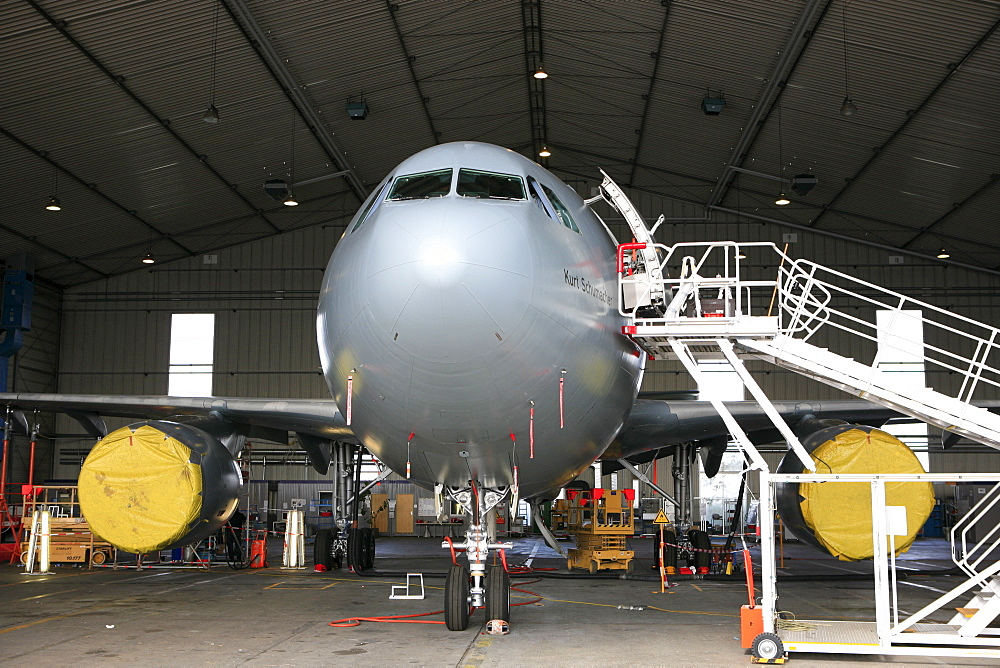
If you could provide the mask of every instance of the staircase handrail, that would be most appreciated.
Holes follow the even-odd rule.
[[[957,373],[962,383],[953,396],[963,402],[971,401],[979,387],[984,384],[1000,390],[1000,370],[988,363],[992,357],[1000,360],[1000,329],[976,321],[972,319],[807,260],[800,259],[790,263],[780,287],[779,307],[785,315],[782,333],[803,340],[811,339],[825,324],[876,344],[877,350],[879,342],[876,323],[860,315],[861,311],[856,306],[837,308],[838,299],[849,299],[862,306],[899,313],[905,310],[920,309],[923,325],[952,341],[961,341],[971,353],[964,355],[934,344],[934,337],[925,342],[921,354],[924,361],[938,370]],[[881,341],[883,347],[900,348],[890,341]],[[873,369],[878,368],[877,354],[872,362]],[[913,345],[900,340],[910,351]]]
[[[989,523],[989,516],[1000,501],[1000,482],[998,482],[951,528],[952,560],[957,566],[970,576],[978,576],[980,564],[1000,546],[1000,525]],[[975,544],[970,547],[970,535],[984,519],[988,520],[983,524],[990,529],[982,536],[977,536]],[[990,583],[995,592],[1000,596],[1000,586]]]

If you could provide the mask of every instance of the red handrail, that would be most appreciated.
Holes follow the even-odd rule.
[[[620,274],[624,271],[624,251],[631,250],[644,249],[647,247],[647,243],[643,242],[632,242],[628,243],[619,244],[617,250],[617,273]]]

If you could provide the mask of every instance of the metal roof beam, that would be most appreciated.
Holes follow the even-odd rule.
[[[427,121],[432,134],[432,138],[435,144],[439,143],[441,134],[436,128],[428,106],[429,98],[425,96],[421,88],[420,81],[415,71],[414,64],[416,57],[410,54],[407,48],[402,31],[396,17],[396,13],[399,9],[399,4],[390,0],[386,0],[386,4],[392,24],[415,88]]]
[[[914,231],[914,226],[867,215],[838,209],[831,209],[831,212],[847,217],[908,231]],[[755,217],[764,220],[821,234],[827,234],[822,230],[809,227],[805,224],[758,216],[719,206],[713,206],[706,209],[728,212],[733,212],[746,217]],[[638,167],[654,172],[667,174],[705,183],[711,183],[709,179],[689,175],[650,165],[638,164]],[[664,198],[686,203],[704,204],[698,200],[665,194],[652,188],[630,186],[631,189],[656,195]],[[625,162],[620,159],[580,149],[564,147],[567,151],[581,154],[609,163],[619,164]],[[594,175],[589,175],[557,167],[553,171],[595,181],[600,180]],[[834,236],[866,244],[863,239],[831,232],[826,236]],[[742,188],[742,192],[762,196],[774,196],[761,191]],[[969,240],[956,236],[941,234],[940,238],[961,242]],[[1000,246],[986,243],[979,243],[980,246],[993,250],[1000,251]],[[801,203],[802,206],[820,209],[821,205]],[[895,248],[881,245],[872,241],[869,245],[875,245],[881,248]],[[919,253],[911,252],[910,254],[919,255]]]
[[[946,264],[996,276],[1000,276],[1000,271],[984,267],[935,257],[885,244],[821,229],[812,228],[807,225],[781,220],[719,206],[712,206],[710,209],[768,223],[800,230],[820,235],[887,251],[893,254],[903,254],[939,263]]]
[[[360,202],[367,200],[368,190],[335,141],[333,135],[326,126],[285,63],[284,59],[279,55],[243,0],[219,0],[226,9],[243,35],[299,114],[336,169],[344,171],[344,177]]]
[[[49,14],[34,0],[25,1],[110,80],[114,82],[129,98],[149,115],[174,139],[195,158],[230,191],[263,220],[277,233],[281,231],[268,219],[244,196],[237,191],[234,185],[229,183],[217,170],[210,165],[205,154],[200,154],[171,128],[169,119],[159,117],[151,107],[129,88],[123,75],[116,75],[74,37],[67,29],[65,21],[56,20]],[[165,239],[170,237],[157,230]],[[188,249],[184,249],[188,254],[195,254]]]
[[[639,158],[643,143],[653,91],[657,80],[658,72],[662,58],[672,3],[665,0],[662,4],[664,9],[657,50],[656,50],[654,63],[647,90],[643,97],[644,103],[639,127],[636,131],[637,136],[636,147],[633,154],[632,165],[628,183],[630,185],[634,182]]]
[[[1000,178],[1000,174],[995,173],[990,175],[989,179],[961,202],[957,202],[953,204],[952,208],[931,223],[921,228],[919,232],[910,239],[901,245],[900,248],[907,248],[924,235],[928,233],[933,229],[967,204],[981,195],[996,184]]]
[[[706,206],[712,207],[720,203],[724,198],[734,174],[733,167],[741,166],[752,145],[755,141],[771,110],[778,100],[788,78],[798,61],[805,46],[815,32],[815,27],[822,19],[833,0],[826,0],[818,20],[815,16],[823,0],[809,0],[801,12],[771,74],[765,83],[764,90],[757,101],[740,137],[732,151],[730,157],[718,178]]]
[[[191,234],[201,234],[214,228],[238,224],[242,221],[253,218],[256,214],[244,214],[241,215],[205,224],[184,230],[180,235]],[[81,259],[100,259],[107,256],[111,256],[137,246],[145,246],[147,242],[137,242],[135,243],[126,243],[119,246],[82,256]],[[328,199],[332,199],[354,192],[349,189],[301,200],[300,204],[308,204]],[[229,246],[222,246],[198,250],[197,255],[202,255],[223,249]],[[302,226],[289,229],[288,231],[301,230],[321,223],[311,223]],[[269,212],[276,213],[285,211],[286,207],[280,205]],[[60,267],[63,263],[57,263],[47,267]],[[353,216],[355,212],[349,211],[350,215]],[[161,260],[157,264],[166,262]],[[273,236],[269,234],[264,237]],[[238,244],[246,243],[242,241]]]
[[[899,137],[911,122],[931,101],[948,82],[1000,27],[1000,19],[998,19],[966,53],[958,63],[948,63],[947,72],[915,109],[907,110],[905,119],[880,146],[873,147],[872,155],[857,171],[852,177],[848,177],[845,184],[824,207],[823,211],[812,220],[811,226],[815,226],[825,211],[829,210],[868,169],[889,144]]]
[[[52,159],[47,152],[36,149],[5,128],[0,126],[0,133],[26,151],[35,155],[69,178],[135,219],[164,238],[168,237],[139,217],[135,211],[127,210],[119,203],[100,191],[96,184],[85,182],[78,176]],[[43,243],[31,236],[25,235],[6,226],[1,226],[5,231],[33,244],[38,247],[64,258],[71,263],[79,265],[103,278],[109,277],[109,275],[83,262],[77,257],[70,256]],[[187,252],[182,245],[176,244]]]
[[[289,229],[287,233],[325,225],[335,221],[345,220],[349,222],[355,214],[354,210],[335,215],[298,227]],[[241,241],[237,244],[227,243],[214,247],[204,248],[198,254],[207,254],[242,245],[253,243],[272,238],[275,234],[265,233]],[[250,217],[254,214],[247,215],[210,224],[191,230],[192,232],[237,222],[242,219]],[[352,188],[338,192],[300,201],[305,204],[329,198],[342,196],[349,193],[354,194]],[[115,276],[149,270],[148,266],[141,266],[116,273]],[[157,261],[157,266],[163,266],[190,258],[178,258],[173,260]],[[102,279],[96,279],[74,283],[74,285],[82,285],[104,279],[111,276],[102,276]],[[127,246],[114,250],[121,250]],[[279,212],[282,209],[274,209]],[[57,264],[52,266],[62,266]]]

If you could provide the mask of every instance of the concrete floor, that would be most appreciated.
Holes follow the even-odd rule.
[[[585,576],[578,579],[515,578],[511,603],[527,603],[513,609],[510,635],[485,636],[482,611],[474,614],[467,632],[448,632],[442,623],[368,623],[349,628],[332,628],[328,622],[354,616],[405,615],[442,610],[443,577],[427,578],[426,600],[389,600],[391,585],[403,582],[401,577],[313,571],[289,571],[278,568],[233,571],[223,563],[206,570],[83,569],[71,566],[56,567],[51,575],[25,575],[14,565],[0,564],[0,663],[39,666],[91,664],[161,666],[193,665],[528,666],[749,666],[749,654],[739,646],[738,610],[747,597],[742,575],[729,582],[685,579],[662,595],[656,582],[597,579]],[[779,607],[809,619],[872,619],[871,581],[781,582]],[[447,559],[438,539],[385,538],[378,541],[377,572],[444,573]],[[1000,665],[964,659],[855,657],[846,655],[792,654],[789,663],[796,666],[847,666],[886,662],[902,665]],[[871,571],[871,565],[841,563],[798,545],[787,545],[783,575]],[[901,607],[912,612],[951,585],[952,577],[937,575],[909,578],[901,587]],[[565,572],[565,561],[535,537],[518,539],[508,561]],[[947,567],[947,542],[921,539],[901,562],[905,568],[934,570]],[[639,556],[634,575],[651,575],[651,539],[631,540]],[[280,542],[272,543],[271,564],[280,563]],[[417,619],[441,622],[440,614]],[[643,606],[643,610],[627,610],[617,606]]]

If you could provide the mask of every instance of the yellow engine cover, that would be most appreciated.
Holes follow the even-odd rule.
[[[96,444],[83,465],[79,478],[79,495],[82,513],[96,535],[125,551],[136,553],[147,553],[161,549],[181,539],[200,515],[202,503],[202,481],[201,468],[191,461],[192,451],[181,442],[150,425],[142,425],[133,431],[129,426],[114,431]]]
[[[824,482],[799,484],[800,506],[803,519],[812,530],[814,537],[833,555],[843,560],[861,560],[873,557],[871,487],[869,483]],[[924,469],[911,450],[895,437],[881,430],[850,429],[816,447],[811,453],[818,473],[872,474],[877,473],[925,473]],[[890,506],[905,506],[907,510],[907,535],[894,538],[897,554],[907,550],[932,511],[935,502],[932,483],[927,482],[886,482],[886,504]]]

